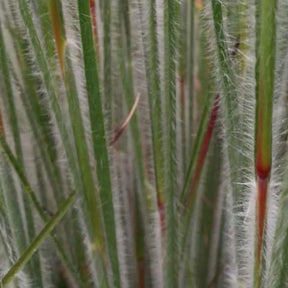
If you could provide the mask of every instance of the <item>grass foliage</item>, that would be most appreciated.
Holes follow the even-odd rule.
[[[167,287],[223,288],[228,287],[279,288],[288,287],[288,221],[288,156],[288,4],[286,0],[0,0],[0,287],[126,288]]]

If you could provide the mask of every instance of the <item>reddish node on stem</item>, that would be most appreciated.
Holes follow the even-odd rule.
[[[144,262],[143,258],[140,258],[138,261],[138,270],[139,282],[139,286],[140,288],[144,288],[145,286],[144,267]]]
[[[256,157],[256,169],[257,181],[257,218],[257,257],[258,263],[260,263],[261,257],[261,253],[263,244],[264,232],[265,220],[267,200],[268,189],[271,169],[271,165],[265,165],[262,160],[263,159],[262,154],[263,153],[258,153]]]
[[[90,13],[92,21],[92,25],[93,33],[95,43],[96,53],[99,60],[99,44],[98,33],[97,22],[96,5],[95,0],[91,0],[89,1],[90,9]]]
[[[262,109],[259,109],[259,115],[258,122],[260,127],[258,128],[256,144],[256,156],[255,163],[257,190],[257,202],[256,206],[257,214],[257,262],[259,266],[261,262],[261,257],[264,235],[264,231],[266,212],[268,188],[270,179],[271,167],[271,156],[270,151],[266,151],[265,146],[263,147],[264,136],[265,130],[263,126],[264,118]]]
[[[218,117],[220,104],[221,94],[217,92],[214,102],[207,128],[203,141],[196,167],[188,198],[188,203],[187,207],[188,209],[191,207],[194,194],[196,188],[200,177],[204,162],[205,161],[209,146],[217,119]]]
[[[267,162],[267,164],[263,162],[263,158],[262,153],[257,153],[256,160],[256,172],[257,176],[261,178],[261,179],[265,179],[270,177],[271,166],[270,162],[269,165]]]

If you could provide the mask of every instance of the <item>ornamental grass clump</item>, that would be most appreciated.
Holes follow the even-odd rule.
[[[288,43],[288,0],[23,0],[0,0],[0,287],[135,288],[229,287],[274,288],[288,287],[287,269],[288,261]]]

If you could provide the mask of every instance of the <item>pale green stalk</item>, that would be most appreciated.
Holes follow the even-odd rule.
[[[177,175],[176,152],[176,80],[176,74],[175,55],[176,51],[175,47],[176,43],[176,22],[177,4],[175,0],[164,0],[164,55],[165,59],[164,64],[165,77],[164,90],[164,97],[166,104],[166,108],[164,120],[165,126],[165,153],[166,157],[165,162],[166,208],[166,232],[167,238],[165,250],[166,250],[165,287],[177,287],[178,260],[177,245],[177,212],[176,210],[178,198],[176,194],[177,186]]]
[[[194,18],[195,12],[195,5],[194,0],[189,0],[187,7],[187,25],[188,25],[187,29],[188,35],[187,48],[186,53],[187,51],[187,69],[186,73],[187,85],[187,91],[188,95],[187,99],[189,99],[188,103],[189,107],[188,120],[189,126],[187,139],[188,147],[192,146],[192,138],[193,140],[192,134],[195,128],[193,127],[194,119],[193,120],[194,114],[193,112],[194,108],[194,93],[195,95],[194,88],[194,79],[195,75],[194,70],[195,69],[194,64],[195,63],[194,58],[194,52],[195,38],[194,34],[195,26],[195,22]],[[191,148],[187,150],[190,152]]]
[[[104,20],[103,26],[104,36],[103,47],[104,59],[103,66],[104,76],[103,74],[104,96],[105,118],[107,125],[107,129],[109,133],[112,129],[112,95],[111,91],[112,85],[111,77],[112,71],[111,55],[112,57],[111,48],[111,7],[110,0],[105,0],[103,4],[103,22]]]
[[[65,215],[69,209],[75,202],[77,198],[76,193],[72,193],[69,197],[63,204],[58,211],[49,221],[34,240],[33,240],[29,246],[20,257],[17,261],[0,281],[0,287],[7,287],[13,280],[16,275],[30,259],[32,256],[46,239],[49,234],[51,233],[54,228],[62,219]]]

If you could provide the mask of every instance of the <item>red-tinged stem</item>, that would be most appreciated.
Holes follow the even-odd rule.
[[[96,5],[95,0],[91,0],[89,1],[90,7],[90,11],[92,22],[93,33],[95,44],[96,52],[98,60],[99,60],[100,55],[99,52],[99,44],[98,31],[97,20]]]
[[[0,110],[0,135],[4,137],[5,137],[4,122],[3,124],[2,114]]]
[[[270,179],[271,165],[271,148],[267,149],[265,145],[265,137],[267,133],[267,129],[265,129],[264,121],[265,117],[263,110],[263,105],[261,97],[259,97],[258,101],[259,105],[258,110],[258,127],[256,137],[256,172],[257,194],[257,200],[256,204],[257,216],[257,257],[256,255],[258,270],[261,262],[262,247],[263,245],[266,208],[267,196],[268,192],[268,188]],[[262,95],[262,81],[260,81],[260,96]],[[272,141],[268,139],[270,143]]]
[[[265,178],[257,177],[257,194],[258,192],[257,199],[257,225],[258,229],[257,234],[257,243],[258,241],[257,250],[257,261],[259,264],[261,260],[262,242],[263,244],[264,233],[264,229],[266,210],[267,196],[268,192],[269,180],[269,175]]]
[[[265,224],[267,205],[267,197],[269,186],[272,163],[272,141],[274,89],[275,58],[276,52],[276,20],[277,0],[258,0],[256,3],[257,14],[256,21],[257,32],[256,43],[256,55],[257,59],[256,64],[256,78],[257,82],[256,89],[256,101],[257,105],[256,116],[256,130],[255,153],[255,168],[257,188],[257,198],[256,209],[257,213],[256,226],[256,237],[254,277],[254,287],[258,288],[262,286],[262,266],[263,243],[265,236]]]
[[[206,157],[211,140],[215,125],[218,117],[220,104],[221,94],[217,92],[214,102],[207,128],[203,141],[196,167],[192,183],[190,188],[190,192],[188,198],[188,203],[187,207],[188,209],[191,207],[193,200],[195,190],[198,184],[199,178],[201,174],[204,162],[205,162]]]
[[[143,257],[142,257],[138,259],[138,268],[139,284],[139,288],[144,288],[145,286],[145,280],[144,273],[145,275],[144,270],[145,272],[144,267],[144,261]]]

